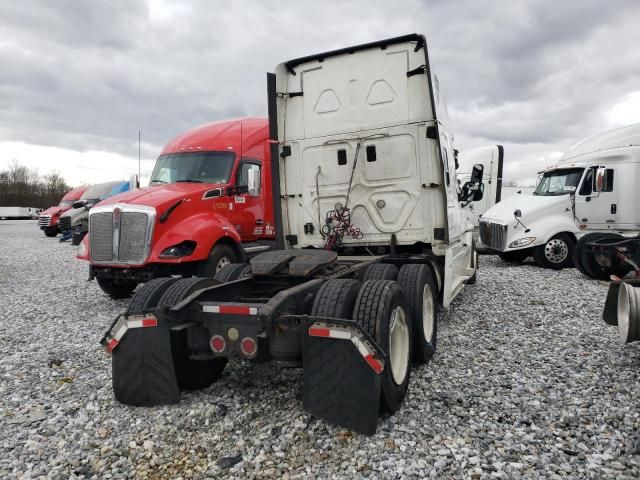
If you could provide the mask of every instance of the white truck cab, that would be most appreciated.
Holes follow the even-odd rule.
[[[487,247],[479,240],[479,219],[487,210],[500,201],[503,195],[502,176],[504,160],[504,149],[502,145],[492,145],[460,151],[457,157],[458,161],[457,175],[459,183],[470,181],[474,167],[481,166],[483,172],[481,189],[483,193],[478,200],[471,199],[462,203],[463,207],[468,214],[474,227],[473,235],[477,251],[486,251]]]
[[[530,195],[523,194],[507,198],[485,212],[480,221],[481,241],[507,261],[521,261],[532,254],[538,265],[549,268],[561,268],[573,266],[573,253],[577,239],[588,232],[610,232],[625,236],[637,235],[640,231],[640,210],[637,200],[636,188],[640,177],[640,123],[600,134],[582,141],[568,150],[556,166],[542,171],[535,191]]]

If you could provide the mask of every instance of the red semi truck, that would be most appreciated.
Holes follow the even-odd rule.
[[[79,249],[78,258],[90,261],[90,279],[96,279],[102,290],[114,298],[122,298],[130,295],[137,285],[158,277],[175,275],[190,276],[195,275],[212,277],[226,265],[246,261],[249,256],[271,249],[275,240],[271,187],[268,120],[252,117],[211,123],[179,135],[163,149],[156,163],[148,187],[110,197],[91,209],[89,216],[89,232]],[[254,187],[249,191],[248,184],[249,176]]]
[[[55,237],[60,231],[58,223],[61,215],[65,212],[71,209],[74,202],[80,199],[80,198],[87,188],[86,186],[82,186],[73,189],[66,194],[63,197],[58,205],[50,207],[41,213],[38,218],[38,223],[39,227],[47,237]]]

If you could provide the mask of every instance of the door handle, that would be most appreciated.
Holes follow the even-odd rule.
[[[617,209],[617,205],[615,204],[611,204],[610,210],[611,214],[616,214]]]
[[[585,199],[586,202],[590,202],[591,201],[591,197],[587,196]]]

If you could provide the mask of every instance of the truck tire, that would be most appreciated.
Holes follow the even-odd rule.
[[[397,282],[401,287],[407,302],[407,309],[410,315],[412,325],[413,339],[412,358],[415,363],[427,363],[434,355],[437,343],[437,319],[438,311],[436,290],[437,285],[431,269],[427,264],[407,264],[400,268]]]
[[[245,263],[233,263],[227,265],[215,274],[214,279],[222,283],[233,281],[246,276],[249,274],[250,276],[250,266]]]
[[[168,328],[165,324],[159,327],[134,329],[128,331],[112,354],[112,387],[116,400],[124,404],[140,406],[149,406],[179,403],[179,391],[171,355]],[[154,279],[144,285],[133,297],[126,311],[130,315],[146,313],[156,307],[159,300],[164,293],[177,279],[169,277]]]
[[[362,280],[364,282],[370,280],[395,280],[398,275],[398,269],[395,265],[391,264],[377,263],[373,263],[367,267]]]
[[[121,299],[128,298],[138,285],[138,283],[132,281],[118,282],[116,283],[113,279],[101,277],[96,277],[96,280],[101,289],[113,299]]]
[[[620,240],[624,237],[618,234],[602,232],[604,233],[590,233],[580,238],[577,242],[573,257],[573,261],[576,268],[585,275],[591,278],[601,280],[609,280],[612,274],[622,277],[626,275],[631,269],[631,267],[628,268],[623,265],[615,265],[611,268],[604,268],[597,264],[590,252],[584,249],[584,245],[587,243],[605,241],[615,242]]]
[[[315,298],[311,311],[311,316],[322,316],[345,319],[351,319],[352,314],[356,299],[362,283],[353,279],[330,279],[321,286]]]
[[[571,236],[565,233],[561,233],[555,235],[543,244],[538,246],[533,249],[533,254],[535,262],[540,267],[558,270],[571,267],[573,266],[573,251],[575,247],[575,242]]]
[[[178,386],[182,389],[189,390],[196,390],[208,387],[220,377],[228,361],[225,357],[206,360],[194,360],[189,358],[190,353],[187,341],[187,328],[176,331],[171,331],[171,349]],[[169,287],[158,302],[158,306],[173,306],[178,303],[197,290],[219,284],[220,282],[211,278],[189,278],[180,279]]]
[[[522,250],[507,251],[498,253],[499,258],[508,263],[516,264],[520,264],[524,262],[531,254],[530,249],[520,249]]]
[[[396,282],[388,280],[371,280],[364,283],[358,294],[353,313],[353,318],[364,328],[387,355],[386,364],[381,374],[381,407],[390,413],[397,411],[401,404],[407,392],[411,369],[411,323],[408,313],[408,307],[401,288]]]
[[[57,229],[44,229],[43,231],[46,237],[56,237],[58,233]]]
[[[235,252],[231,246],[224,244],[218,244],[213,247],[209,255],[208,259],[201,264],[198,269],[198,276],[201,277],[212,278],[226,266],[237,262],[238,258]]]

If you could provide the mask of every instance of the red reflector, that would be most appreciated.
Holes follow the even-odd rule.
[[[250,308],[243,306],[226,305],[222,306],[222,304],[219,308],[219,312],[222,314],[231,314],[250,315],[251,313]]]
[[[371,355],[368,355],[364,357],[367,362],[371,367],[377,374],[381,373],[383,368],[382,367],[381,363]]]
[[[211,349],[216,353],[221,353],[226,347],[226,343],[223,337],[219,335],[216,335],[211,338],[210,343]]]
[[[142,320],[142,327],[156,327],[158,324],[157,319],[154,317],[150,318],[146,318]]]
[[[241,349],[244,355],[251,356],[256,352],[257,347],[256,342],[252,338],[246,337],[242,340],[241,345]]]
[[[110,339],[112,340],[109,340],[106,347],[106,351],[109,353],[111,353],[116,346],[117,346],[119,342],[115,339]]]
[[[308,332],[309,336],[320,337],[329,337],[330,335],[330,329],[326,328],[324,328],[310,327]]]

